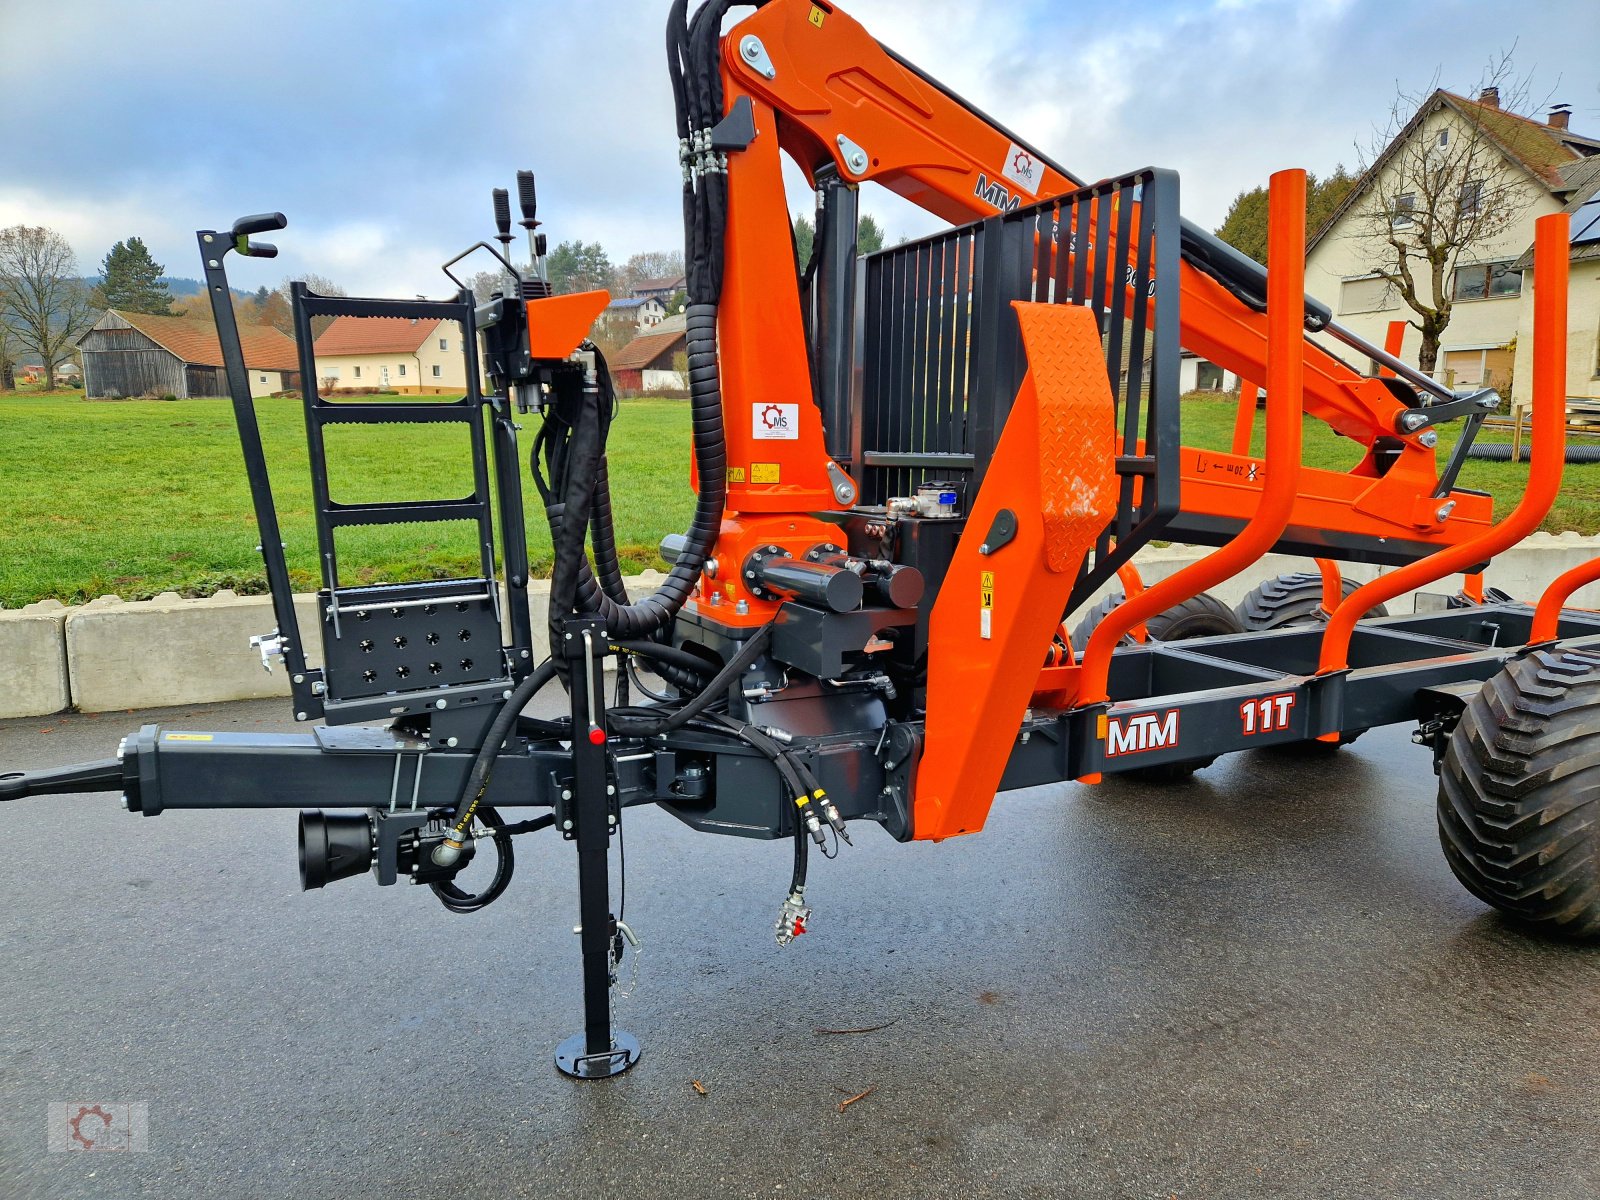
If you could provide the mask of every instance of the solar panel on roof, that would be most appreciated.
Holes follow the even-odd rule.
[[[1571,218],[1571,245],[1576,245],[1600,242],[1600,194],[1596,194],[1578,208]]]

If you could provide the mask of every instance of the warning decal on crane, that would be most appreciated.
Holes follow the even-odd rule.
[[[992,614],[994,598],[994,573],[987,571],[982,573],[980,587],[980,636],[984,639],[992,639]]]

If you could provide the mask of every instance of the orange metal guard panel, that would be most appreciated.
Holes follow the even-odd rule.
[[[1015,302],[1029,367],[931,615],[925,746],[916,778],[913,828],[916,839],[938,839],[978,831],[983,826],[1012,747],[1011,730],[1018,729],[1082,561],[1116,506],[1114,405],[1094,315],[1083,307]],[[982,537],[1002,508],[1016,514],[1016,538],[987,556],[980,552]]]
[[[530,300],[526,303],[530,353],[536,359],[561,359],[570,355],[587,336],[594,322],[610,302],[610,293],[605,289]]]

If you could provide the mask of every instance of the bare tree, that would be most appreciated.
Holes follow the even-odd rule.
[[[0,320],[0,392],[16,390],[15,377],[15,351],[12,334],[4,320]]]
[[[72,344],[93,322],[89,290],[81,282],[73,249],[61,235],[47,228],[18,225],[0,230],[0,317],[19,344],[41,357],[46,390],[54,387],[57,364],[69,357]]]
[[[675,279],[684,275],[684,263],[682,251],[675,250],[642,252],[632,255],[618,273],[620,285],[625,293],[630,293],[644,281],[649,280]]]
[[[1358,236],[1370,250],[1370,268],[1391,286],[1413,315],[1408,322],[1421,333],[1418,367],[1427,373],[1435,369],[1442,337],[1451,320],[1455,298],[1452,287],[1458,260],[1507,231],[1530,208],[1537,194],[1501,146],[1511,128],[1521,137],[1524,121],[1510,114],[1527,103],[1527,80],[1514,80],[1509,52],[1491,63],[1480,81],[1475,100],[1463,102],[1434,86],[1425,93],[1397,92],[1386,126],[1376,129],[1361,166],[1372,174],[1354,222]]]

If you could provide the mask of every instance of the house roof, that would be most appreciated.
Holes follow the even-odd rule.
[[[216,329],[211,323],[196,319],[108,310],[108,315],[113,314],[187,364],[219,367],[223,365],[222,352]],[[257,369],[295,371],[300,368],[295,341],[272,326],[241,325],[238,330],[246,366]]]
[[[671,291],[681,289],[685,282],[685,276],[681,273],[674,276],[639,280],[632,289],[636,293],[644,291]]]
[[[1562,168],[1562,176],[1571,188],[1569,198],[1562,211],[1572,215],[1570,234],[1572,261],[1600,259],[1600,155],[1569,163]],[[1532,269],[1533,249],[1531,245],[1513,265],[1520,270]]]
[[[613,299],[607,306],[610,310],[629,309],[638,308],[650,303],[660,304],[659,299],[653,296],[637,296]]]
[[[675,352],[686,342],[686,334],[682,330],[663,333],[653,332],[639,335],[631,341],[609,362],[612,370],[644,369],[665,355]]]
[[[1553,194],[1564,194],[1570,186],[1562,170],[1592,155],[1600,154],[1600,140],[1575,134],[1517,114],[1439,89],[1430,95],[1308,241],[1308,254],[1363,196],[1401,146],[1410,139],[1425,119],[1442,108],[1454,109],[1463,119],[1479,126],[1502,154]]]
[[[398,353],[413,354],[434,334],[443,320],[432,321],[400,317],[364,317],[338,316],[314,342],[314,352],[317,357]]]

